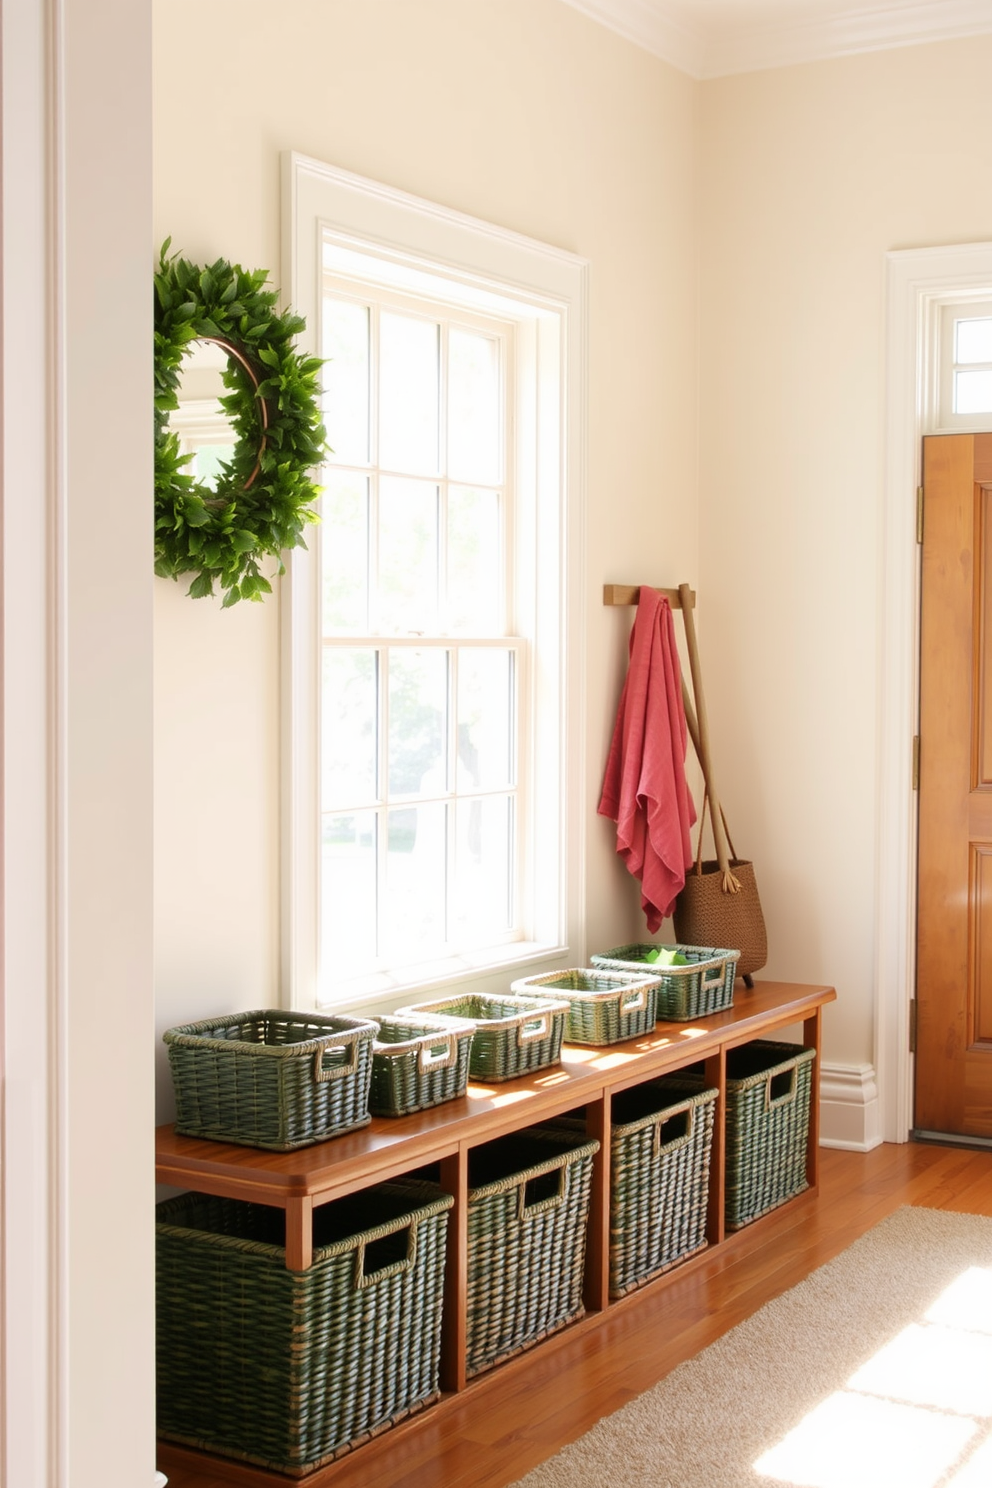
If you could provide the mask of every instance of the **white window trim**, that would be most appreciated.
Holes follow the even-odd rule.
[[[531,768],[541,784],[542,812],[523,851],[528,873],[532,873],[540,939],[507,947],[507,956],[474,970],[417,983],[418,996],[469,981],[475,990],[506,990],[510,979],[585,959],[584,725],[585,651],[584,549],[586,476],[588,264],[575,256],[290,151],[283,156],[283,276],[286,298],[307,321],[301,348],[317,350],[324,234],[330,229],[338,243],[369,251],[406,271],[442,266],[446,278],[464,286],[467,303],[496,302],[501,295],[535,307],[533,351],[544,369],[551,367],[562,415],[556,438],[538,437],[518,473],[519,520],[532,523],[537,569],[522,586],[538,651],[557,657],[559,683],[532,687],[533,706],[545,715],[534,730],[537,746]],[[319,653],[316,566],[308,550],[291,553],[281,591],[283,832],[282,887],[282,998],[287,1005],[310,1009],[318,1005],[319,869],[318,785]],[[393,989],[347,1003],[372,1009],[410,1000],[410,987]],[[537,378],[535,403],[540,426],[542,382]],[[554,562],[541,562],[554,549]]]

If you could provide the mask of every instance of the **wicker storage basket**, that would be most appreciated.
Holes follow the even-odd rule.
[[[369,1103],[373,1115],[400,1116],[440,1104],[464,1094],[467,1086],[471,1048],[475,1024],[463,1019],[433,1017],[422,1014],[415,1018],[384,1014],[378,1018],[379,1030],[372,1045],[372,1073]]]
[[[793,1044],[758,1040],[727,1052],[726,1148],[726,1193],[725,1216],[728,1229],[740,1228],[807,1188],[806,1163],[814,1050]]]
[[[175,1128],[178,1133],[280,1151],[304,1146],[369,1123],[368,1098],[375,1022],[351,1017],[264,1010],[236,1014],[174,1028],[165,1033],[177,1105]]]
[[[540,1340],[583,1314],[582,1293],[587,1224],[594,1156],[600,1144],[577,1133],[530,1129],[476,1148],[469,1154],[467,1371],[472,1376]]]
[[[717,1089],[699,1089],[698,1082],[667,1076],[615,1095],[612,1107],[610,1249],[610,1295],[617,1298],[705,1248],[711,1150]]]
[[[508,1080],[559,1063],[568,1003],[563,1000],[503,994],[499,996],[472,994],[429,1003],[417,1004],[400,1010],[396,1016],[414,1019],[425,1013],[468,1019],[475,1024],[470,1057],[470,1077],[487,1082]]]
[[[709,948],[683,944],[661,947],[648,943],[638,943],[618,947],[590,958],[596,967],[646,971],[659,978],[657,997],[657,1016],[660,1021],[691,1021],[731,1007],[733,1003],[736,968],[740,953],[736,950]],[[677,951],[685,957],[688,964],[667,966],[645,962],[645,956],[654,949]]]
[[[573,1044],[604,1045],[635,1038],[653,1029],[656,1021],[656,996],[659,980],[648,967],[638,973],[625,970],[591,968],[563,970],[519,980],[511,983],[511,991],[523,995],[566,997],[569,1004],[565,1040]]]
[[[285,1269],[281,1210],[191,1193],[160,1203],[157,1213],[158,1417],[161,1436],[300,1476],[437,1397],[442,1295],[448,1209],[454,1201],[434,1185],[405,1181],[380,1185],[314,1210],[314,1261],[307,1271]]]

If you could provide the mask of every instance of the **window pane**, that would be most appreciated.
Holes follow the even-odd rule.
[[[955,363],[963,363],[992,362],[992,318],[971,318],[955,321]]]
[[[336,972],[367,969],[369,957],[376,954],[377,882],[376,812],[365,811],[346,815],[324,815],[322,823],[322,902],[323,966]]]
[[[328,471],[322,496],[320,538],[322,546],[323,618],[323,634],[368,631],[368,526],[369,478],[348,472]]]
[[[326,361],[322,370],[324,390],[324,417],[334,462],[366,464],[369,456],[369,307],[325,297],[322,354]]]
[[[435,484],[382,476],[379,493],[379,626],[382,631],[403,634],[433,632],[437,628],[438,590],[438,490]]]
[[[501,796],[462,802],[456,807],[456,860],[453,886],[452,939],[476,939],[505,933],[511,923],[511,866],[513,859],[514,804],[512,798]]]
[[[398,472],[436,473],[438,468],[439,350],[439,325],[428,321],[383,311],[380,318],[379,379],[379,465]]]
[[[378,653],[372,648],[325,647],[323,660],[322,785],[322,809],[372,803],[376,798]]]
[[[477,635],[498,635],[501,628],[501,580],[502,568],[500,500],[497,493],[453,487],[448,492],[447,533],[447,604],[449,630]]]
[[[234,447],[233,440],[225,443],[209,444],[197,444],[192,447],[192,460],[186,468],[187,472],[212,489],[216,489],[218,481],[222,474],[222,468],[231,458]]]
[[[992,412],[992,371],[957,371],[954,377],[954,411],[959,414]]]
[[[500,478],[500,390],[499,343],[493,338],[452,326],[449,335],[448,407],[448,475],[455,479],[496,485]]]
[[[460,792],[476,789],[490,789],[512,783],[511,729],[513,716],[513,677],[514,657],[511,651],[467,648],[458,652],[458,710],[457,714],[458,768],[457,788]]]
[[[447,808],[442,803],[391,810],[388,814],[388,839],[385,900],[381,924],[381,951],[408,961],[442,946],[445,938],[445,900],[447,845]]]
[[[389,655],[389,795],[440,794],[447,788],[446,754],[448,677],[448,653],[444,649],[433,648],[423,650],[391,649]]]

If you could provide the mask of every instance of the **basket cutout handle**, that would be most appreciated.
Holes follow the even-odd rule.
[[[522,1020],[518,1026],[517,1033],[517,1041],[519,1047],[530,1041],[549,1036],[551,1027],[551,1015],[546,1012],[531,1015]]]
[[[446,1035],[439,1035],[436,1042],[421,1045],[419,1052],[419,1069],[422,1074],[433,1070],[449,1068],[456,1063],[458,1050],[456,1034],[450,1033]]]
[[[766,1082],[765,1093],[765,1111],[790,1104],[796,1099],[797,1085],[798,1065],[793,1064],[790,1069],[770,1074]]]
[[[366,1289],[392,1277],[411,1271],[416,1263],[418,1218],[403,1218],[388,1231],[372,1240],[362,1239],[356,1247],[355,1260],[354,1285],[357,1290]],[[407,1233],[405,1252],[397,1258],[398,1250],[402,1250],[402,1232],[405,1228]]]
[[[523,1222],[561,1206],[567,1196],[569,1183],[569,1164],[562,1162],[558,1168],[534,1176],[522,1182],[518,1190],[518,1220]]]
[[[653,1156],[657,1158],[663,1154],[667,1154],[688,1145],[692,1141],[695,1117],[695,1105],[689,1100],[680,1105],[668,1108],[655,1125],[654,1134]],[[673,1123],[677,1123],[675,1131],[663,1141],[663,1131],[671,1128]]]
[[[314,1081],[325,1082],[352,1074],[356,1071],[358,1062],[359,1044],[357,1032],[346,1036],[346,1040],[341,1040],[334,1044],[324,1044],[316,1051],[314,1065]],[[324,1060],[330,1055],[336,1055],[345,1052],[346,1058],[342,1061],[325,1067]]]
[[[722,986],[725,974],[727,962],[726,957],[714,967],[710,974],[703,972],[701,983],[701,990],[710,990]]]
[[[632,989],[623,994],[621,998],[620,1015],[623,1017],[640,1011],[645,1007],[646,999],[646,993],[644,987]]]

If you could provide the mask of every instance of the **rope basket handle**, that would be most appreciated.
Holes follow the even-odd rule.
[[[730,858],[727,869],[723,873],[722,887],[724,892],[733,893],[739,892],[742,886],[731,870],[732,865],[737,861],[736,849],[731,838],[724,810],[721,805],[720,813],[730,852]],[[709,799],[709,791],[704,791],[703,805],[700,815],[696,857],[693,870],[696,876],[702,876],[702,849],[705,820]]]

